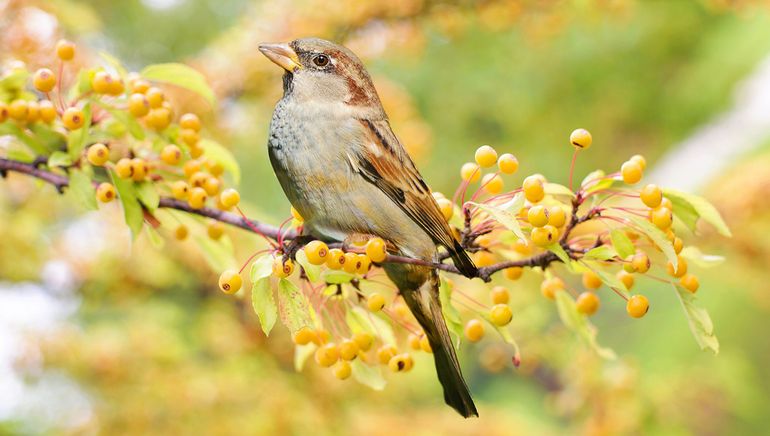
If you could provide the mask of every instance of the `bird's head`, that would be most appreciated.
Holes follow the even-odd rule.
[[[379,98],[369,75],[360,59],[349,49],[326,40],[315,38],[304,38],[285,43],[264,43],[259,45],[259,50],[270,60],[284,69],[284,93],[299,102],[307,102],[313,104],[328,104],[382,111]]]

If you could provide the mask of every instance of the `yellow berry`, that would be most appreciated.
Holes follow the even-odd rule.
[[[555,299],[555,295],[557,291],[565,289],[565,284],[559,277],[554,277],[549,279],[544,280],[541,284],[541,293],[547,298],[553,300]]]
[[[472,342],[477,342],[483,338],[484,334],[484,325],[480,320],[476,319],[472,319],[467,322],[465,326],[464,331],[466,338]]]
[[[343,360],[338,362],[334,367],[333,372],[334,375],[337,379],[342,380],[349,378],[352,373],[352,368],[349,362]]]
[[[523,272],[523,268],[519,267],[509,267],[511,268],[506,268],[503,272],[504,276],[508,279],[513,281],[517,280],[522,276]]]
[[[39,104],[35,101],[28,101],[28,111],[26,119],[27,123],[33,123],[37,122],[40,116]]]
[[[57,42],[56,47],[56,54],[59,59],[63,61],[68,61],[74,58],[75,54],[75,44],[67,40],[62,39]]]
[[[162,150],[160,156],[163,162],[169,165],[175,165],[179,163],[182,156],[182,152],[180,148],[175,145],[171,144],[165,146]]]
[[[371,261],[367,255],[363,254],[357,254],[356,269],[355,273],[362,275],[366,274],[368,272],[371,265]]]
[[[394,372],[406,372],[412,369],[413,365],[413,360],[411,356],[407,353],[397,355],[393,356],[388,362],[389,368]]]
[[[182,200],[187,198],[189,192],[189,188],[186,182],[180,180],[176,181],[171,185],[172,195],[175,199]]]
[[[201,129],[201,123],[199,118],[196,114],[192,113],[186,113],[181,116],[179,122],[180,127],[184,129],[190,129],[197,132]]]
[[[71,107],[66,109],[62,116],[62,121],[65,127],[69,130],[73,130],[82,128],[85,122],[85,118],[83,112],[77,108]]]
[[[115,171],[118,176],[123,179],[131,178],[133,174],[133,166],[131,160],[127,158],[122,158],[116,163],[115,167]]]
[[[680,280],[680,285],[692,293],[698,292],[699,284],[699,280],[695,275],[691,274],[685,274]]]
[[[345,261],[343,266],[343,270],[351,274],[355,273],[359,266],[356,264],[360,262],[358,258],[356,253],[351,252],[347,252],[345,255]]]
[[[164,93],[160,88],[154,87],[150,87],[144,94],[149,102],[150,108],[154,109],[157,108],[161,108],[165,99]]]
[[[116,198],[116,191],[113,185],[105,182],[99,184],[96,191],[97,199],[103,203],[107,203],[111,201]]]
[[[577,310],[582,313],[589,316],[595,314],[599,308],[600,304],[600,299],[595,293],[591,292],[582,292],[578,297],[576,301]]]
[[[211,220],[207,226],[207,233],[210,238],[216,240],[220,239],[224,233],[224,225],[220,222],[215,220]]]
[[[385,298],[378,293],[373,293],[368,296],[367,301],[367,306],[369,310],[373,312],[377,312],[383,309],[385,305]]]
[[[223,205],[228,209],[238,205],[239,201],[240,201],[240,197],[239,193],[234,189],[230,188],[223,191],[220,196],[220,200]]]
[[[315,359],[318,364],[323,367],[330,367],[336,363],[339,359],[339,351],[337,347],[334,343],[327,343],[318,348],[315,353]]]
[[[427,336],[428,335],[422,334],[420,337],[420,347],[424,352],[428,353],[432,353],[432,348],[429,340]]]
[[[142,94],[138,93],[134,93],[129,97],[128,101],[128,105],[129,111],[134,117],[138,118],[143,117],[149,113],[150,109],[149,103],[146,97]]]
[[[41,92],[45,93],[49,92],[55,88],[56,82],[56,77],[50,69],[46,68],[41,68],[34,73],[33,80],[33,84],[36,89]]]
[[[8,107],[4,102],[0,101],[0,123],[4,122],[8,119],[9,115],[9,109]]]
[[[628,301],[626,307],[627,312],[631,317],[636,318],[641,318],[648,312],[649,308],[649,301],[645,296],[641,295],[633,295]]]
[[[493,265],[497,262],[497,256],[489,251],[483,250],[477,252],[473,254],[473,259],[476,266],[481,267],[485,267]]]
[[[101,94],[105,94],[109,92],[113,78],[110,74],[105,71],[99,71],[94,74],[91,80],[91,86],[94,92]]]
[[[452,217],[454,212],[454,208],[452,203],[450,200],[443,198],[436,200],[440,210],[446,221],[449,221]]]
[[[206,172],[202,171],[198,171],[191,176],[188,181],[191,187],[204,187],[205,183],[209,176]]]
[[[296,208],[293,206],[290,207],[290,212],[293,218],[299,222],[301,223],[304,222],[304,219]]]
[[[392,357],[396,355],[397,351],[396,347],[392,345],[388,344],[384,345],[377,350],[377,354],[378,360],[382,365],[388,364]]]
[[[221,274],[219,280],[219,286],[221,290],[227,294],[234,294],[241,288],[242,284],[242,278],[236,270],[228,269]]]
[[[532,242],[536,245],[540,247],[545,247],[552,244],[558,242],[559,231],[554,227],[550,225],[544,225],[546,226],[533,228],[530,235]]]
[[[284,261],[282,257],[279,256],[274,258],[272,266],[272,271],[275,276],[279,278],[284,278],[289,277],[293,273],[294,269],[294,264],[291,259],[287,259]]]
[[[687,273],[688,267],[686,260],[680,256],[676,256],[678,260],[676,269],[670,261],[667,265],[667,270],[668,274],[674,277],[679,278],[683,276]]]
[[[673,210],[673,205],[671,201],[667,198],[663,197],[663,198],[659,207],[665,208],[671,210]]]
[[[499,174],[493,173],[485,175],[482,179],[481,185],[486,192],[490,194],[497,194],[501,193],[504,187],[504,182],[502,178]]]
[[[181,224],[175,228],[175,237],[176,239],[181,241],[186,239],[189,233],[187,226]]]
[[[580,149],[586,149],[590,147],[592,143],[592,136],[588,130],[580,128],[573,131],[570,136],[570,143],[574,146]]]
[[[374,338],[372,334],[363,332],[353,334],[353,339],[357,344],[360,350],[364,351],[368,351],[371,347],[374,341]]]
[[[653,184],[647,184],[640,192],[640,198],[643,203],[647,206],[654,209],[661,205],[662,199],[663,201],[662,191],[657,185]]]
[[[632,156],[629,160],[638,164],[642,170],[643,172],[646,168],[646,159],[641,155],[637,154],[637,155]]]
[[[326,330],[320,329],[315,331],[316,335],[313,341],[314,343],[318,345],[322,345],[328,343],[331,337],[330,331]]]
[[[44,122],[49,124],[56,119],[57,113],[55,107],[51,101],[47,100],[41,100],[38,104],[40,115],[40,119]],[[2,122],[1,118],[0,122]]]
[[[635,281],[633,274],[623,270],[622,270],[617,273],[616,277],[622,282],[624,286],[627,290],[631,290],[633,288]]]
[[[207,194],[204,188],[198,187],[194,187],[189,190],[188,197],[188,203],[192,208],[197,209],[203,208],[207,199]]]
[[[182,129],[179,134],[179,136],[185,144],[189,146],[193,146],[199,143],[200,137],[198,132],[194,130],[190,129]]]
[[[309,262],[314,265],[321,265],[325,263],[328,257],[329,251],[328,247],[325,243],[321,241],[315,240],[305,245],[304,250]]]
[[[641,167],[637,162],[631,161],[626,161],[621,167],[621,173],[624,183],[629,184],[635,184],[641,180],[643,171]]]
[[[667,208],[663,207],[659,207],[652,210],[650,218],[653,224],[657,227],[662,230],[666,230],[670,228],[673,222],[673,214],[671,210]]]
[[[649,257],[644,253],[638,253],[633,256],[632,260],[632,264],[633,268],[636,272],[642,273],[646,273],[650,269],[651,263]]]
[[[542,178],[533,175],[528,177],[524,179],[522,186],[525,197],[528,201],[532,203],[536,203],[542,200],[545,196],[544,185]]]
[[[672,243],[674,249],[676,254],[682,253],[681,252],[684,247],[684,244],[682,239],[678,237],[675,237]]]
[[[461,179],[469,183],[473,183],[479,180],[481,176],[481,171],[479,165],[475,163],[468,162],[468,163],[463,164],[460,171]]]
[[[163,107],[157,108],[152,108],[146,116],[145,120],[148,126],[156,130],[160,131],[164,129],[170,125],[171,121],[171,114],[168,109]]]
[[[206,159],[205,164],[208,169],[210,174],[214,176],[219,176],[223,174],[224,170],[224,168],[221,163],[215,160],[211,159]]]
[[[326,266],[331,269],[335,270],[339,270],[344,266],[346,258],[345,259],[345,254],[342,250],[335,248],[330,249],[327,257]]]
[[[548,224],[549,224],[557,228],[563,227],[566,223],[566,212],[561,206],[555,205],[548,208]]]
[[[131,159],[132,170],[133,168],[132,179],[138,182],[143,181],[148,174],[150,170],[149,164],[142,159],[138,158]]]
[[[315,341],[317,337],[315,330],[312,329],[306,326],[304,326],[299,329],[293,334],[293,342],[297,345],[306,345],[310,343]]]
[[[339,350],[340,358],[347,361],[353,360],[357,357],[359,349],[358,344],[352,339],[346,339],[341,342],[339,346]]]
[[[491,297],[493,304],[507,304],[510,298],[508,290],[502,286],[495,286],[491,292]]]
[[[528,210],[527,217],[530,224],[535,227],[543,227],[549,223],[549,216],[550,212],[545,206],[537,205],[532,207]]]
[[[486,168],[494,166],[496,163],[498,158],[497,153],[494,148],[488,145],[483,145],[476,150],[475,155],[475,160],[478,165],[482,168]]]
[[[203,155],[205,151],[203,147],[202,147],[198,144],[193,145],[189,146],[189,151],[190,155],[193,159],[197,159]]]
[[[499,326],[503,326],[508,324],[512,319],[512,312],[509,306],[502,304],[497,304],[492,307],[490,314],[490,319],[492,323]]]
[[[409,347],[414,350],[418,352],[421,348],[420,343],[421,336],[417,334],[411,333],[408,335],[408,339]]]
[[[217,194],[221,187],[221,182],[216,177],[210,176],[206,178],[203,187],[206,191],[209,196],[213,196]]]
[[[498,162],[498,167],[500,171],[504,174],[514,174],[518,170],[519,164],[518,160],[514,155],[509,153],[505,153],[499,157]]]
[[[386,259],[387,255],[387,245],[385,241],[381,238],[376,237],[369,240],[366,245],[365,250],[366,254],[372,262],[378,263],[382,262]]]
[[[603,283],[601,279],[595,272],[591,271],[585,271],[582,276],[582,283],[585,288],[590,289],[597,289],[601,287]]]
[[[130,86],[133,93],[145,94],[149,90],[151,86],[150,82],[146,80],[140,78],[136,78],[130,81]]]
[[[27,101],[22,99],[16,99],[11,102],[8,107],[8,116],[13,119],[19,121],[25,121],[27,118],[29,110],[29,106]]]
[[[98,166],[102,166],[109,161],[109,149],[104,144],[100,143],[96,143],[89,147],[87,153],[87,158],[89,162],[93,165]]]

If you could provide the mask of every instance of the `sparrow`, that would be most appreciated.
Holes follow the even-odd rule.
[[[303,235],[321,240],[346,242],[363,235],[380,237],[386,241],[390,253],[428,261],[438,261],[438,246],[446,249],[460,273],[470,277],[476,276],[477,268],[456,239],[419,171],[393,131],[371,79],[361,60],[350,49],[322,39],[305,38],[286,43],[262,43],[258,48],[268,59],[283,68],[283,95],[276,105],[269,128],[268,153],[273,169],[288,200],[304,219]],[[432,349],[438,378],[443,388],[445,402],[465,417],[479,416],[465,381],[443,316],[439,295],[439,278],[435,269],[411,264],[386,263],[382,266],[424,331]]]

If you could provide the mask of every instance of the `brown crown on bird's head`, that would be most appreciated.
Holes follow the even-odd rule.
[[[302,38],[286,43],[261,43],[258,49],[267,57],[286,71],[284,78],[284,92],[299,100],[343,102],[352,106],[370,106],[381,108],[380,100],[369,75],[360,59],[350,50],[340,45],[318,38]]]

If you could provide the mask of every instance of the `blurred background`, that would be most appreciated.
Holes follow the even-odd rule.
[[[281,94],[280,71],[256,50],[258,42],[318,36],[340,41],[358,53],[368,66],[396,130],[433,188],[450,193],[458,182],[459,168],[482,143],[516,155],[521,163],[520,173],[505,182],[515,187],[525,175],[539,171],[555,182],[566,183],[572,150],[566,138],[575,127],[591,130],[595,145],[578,160],[577,175],[599,168],[613,170],[635,152],[647,156],[651,179],[662,185],[694,190],[715,202],[735,233],[729,241],[707,231],[686,241],[728,260],[717,268],[701,270],[700,304],[710,311],[722,349],[719,356],[700,352],[671,289],[644,281],[653,309],[642,321],[626,317],[621,300],[609,301],[595,318],[601,344],[614,348],[620,358],[611,362],[601,360],[561,325],[553,303],[539,296],[537,275],[528,274],[513,286],[515,314],[513,330],[522,348],[522,367],[512,368],[509,352],[495,340],[462,347],[461,358],[482,418],[465,421],[444,405],[429,356],[418,356],[415,371],[391,378],[385,390],[378,393],[352,381],[340,382],[313,365],[295,373],[290,338],[280,327],[266,340],[249,303],[224,297],[193,243],[170,240],[160,249],[142,237],[132,244],[116,208],[83,216],[51,188],[13,175],[0,183],[0,434],[515,434],[761,434],[770,426],[770,339],[768,335],[770,260],[770,15],[762,0],[611,0],[367,1],[289,0],[283,1],[211,0],[0,0],[0,63],[21,60],[31,68],[52,65],[54,44],[59,37],[74,39],[85,53],[110,52],[135,71],[154,62],[183,61],[204,72],[218,95],[215,109],[194,100],[176,102],[203,115],[208,133],[233,150],[244,172],[240,189],[249,215],[276,224],[288,216],[288,206],[267,162],[266,133],[273,106]],[[254,250],[257,239],[232,229],[239,260]]]

